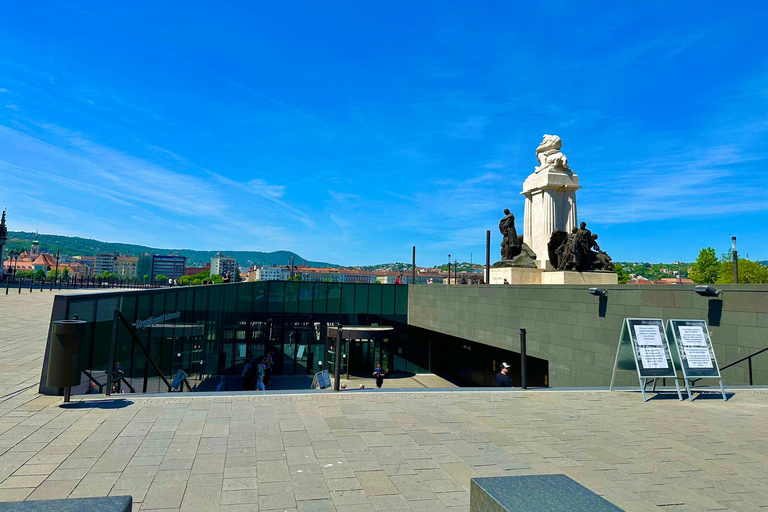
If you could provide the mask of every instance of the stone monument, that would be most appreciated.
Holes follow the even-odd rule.
[[[545,135],[536,152],[539,165],[524,182],[522,194],[525,198],[523,236],[518,236],[514,223],[515,217],[508,209],[504,209],[505,217],[499,222],[499,229],[503,237],[501,248],[502,260],[494,264],[490,272],[490,284],[574,284],[609,285],[618,283],[611,257],[597,245],[597,235],[586,228],[586,222],[578,225],[575,193],[580,188],[578,176],[570,169],[567,157],[561,152],[562,142],[557,135]]]
[[[569,168],[567,157],[560,151],[562,144],[560,137],[553,135],[544,135],[541,143],[536,151],[539,165],[531,175],[525,180],[521,194],[525,196],[524,227],[524,241],[538,256],[536,263],[539,268],[547,270],[554,268],[549,259],[548,245],[553,232],[560,230],[570,233],[577,225],[576,192],[580,188],[578,176]]]

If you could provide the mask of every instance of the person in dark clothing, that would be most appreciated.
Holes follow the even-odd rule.
[[[385,372],[383,369],[381,364],[378,364],[376,368],[373,373],[374,378],[375,377],[376,381],[376,385],[379,390],[382,386],[384,377],[385,377]]]
[[[496,387],[513,387],[512,381],[509,375],[510,365],[506,363],[502,362],[501,365],[501,370],[496,376]]]
[[[249,358],[246,362],[241,376],[243,389],[247,391],[255,389],[255,382],[256,372],[252,360]]]

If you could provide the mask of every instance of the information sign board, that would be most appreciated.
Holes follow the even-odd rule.
[[[313,382],[313,388],[316,386],[321,389],[331,388],[331,382],[328,370],[324,370],[316,373]]]
[[[692,401],[692,395],[690,389],[690,381],[705,378],[718,379],[723,397],[726,398],[721,376],[712,346],[711,340],[706,321],[698,319],[681,320],[673,319],[667,322],[667,334],[670,341],[675,348],[673,355],[675,363],[682,371],[689,397]]]
[[[677,381],[677,377],[667,337],[665,333],[663,319],[626,318],[623,322],[610,388],[612,391],[617,369],[636,369],[640,383],[643,400],[647,400],[645,393],[647,384],[652,380],[655,390],[655,380],[662,378],[673,378],[679,397],[682,401],[682,396]]]

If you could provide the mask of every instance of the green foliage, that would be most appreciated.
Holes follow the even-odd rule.
[[[45,278],[45,272],[41,269],[39,269],[35,271],[33,275],[35,280],[38,281],[40,281]]]
[[[17,271],[15,275],[17,276],[15,277],[20,279],[22,278],[27,279],[33,276],[34,272],[30,270],[24,270],[20,271]]]
[[[64,268],[62,272],[61,273],[61,277],[63,280],[67,280],[69,277],[69,272],[68,268]]]
[[[149,275],[146,275],[146,273],[143,277],[143,281],[146,282],[150,281],[149,280]]]
[[[192,276],[184,275],[185,276],[181,276],[179,280],[179,284],[182,286],[187,286],[191,284],[193,280]]]
[[[302,281],[301,274],[296,273],[298,274],[294,274],[293,276],[286,279],[288,281]]]
[[[214,283],[221,283],[223,282],[223,278],[221,275],[215,274],[209,277],[211,278],[208,280]]]
[[[191,285],[195,286],[203,284],[201,279],[192,279],[191,284]]]
[[[236,264],[234,275],[232,276],[233,280],[233,282],[240,282],[242,281],[242,277],[240,275],[241,270],[239,266],[237,265]]]
[[[768,268],[755,261],[739,258],[738,261],[738,278],[739,284],[763,284],[768,283]],[[719,268],[720,273],[716,283],[721,284],[733,284],[733,261],[721,261]]]
[[[615,266],[615,271],[618,277],[618,284],[626,284],[630,277],[628,273],[624,270],[623,264],[617,263]]]
[[[721,271],[722,265],[718,260],[714,248],[709,247],[701,250],[696,260],[690,273],[690,277],[696,284],[714,284],[718,279]]]
[[[164,275],[160,274],[159,274],[155,276],[155,280],[156,282],[161,283],[168,280],[168,277]]]

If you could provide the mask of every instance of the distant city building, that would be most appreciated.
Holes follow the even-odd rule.
[[[196,275],[207,270],[210,271],[211,267],[211,263],[206,263],[204,267],[186,267],[185,271],[185,275],[192,276]]]
[[[218,275],[225,276],[228,272],[233,277],[235,273],[237,264],[235,259],[224,255],[218,252],[214,257],[211,258],[210,271],[211,275]]]
[[[137,277],[137,271],[138,257],[131,257],[123,256],[121,257],[117,257],[115,261],[115,268],[114,272],[119,275],[126,277]]]
[[[376,273],[377,281],[382,284],[394,284],[399,276],[402,284],[413,284],[412,273],[407,271],[403,272],[393,272],[395,271],[383,272],[377,271]],[[415,284],[442,284],[444,281],[444,276],[436,272],[431,273],[417,273],[416,277]]]
[[[113,273],[115,272],[115,262],[117,257],[117,253],[97,253],[96,255],[94,272],[97,275],[104,273],[104,272]]]
[[[293,268],[293,275],[299,275],[302,281],[338,282],[339,283],[375,283],[377,277],[374,272],[354,269],[320,268],[315,268],[303,266],[297,266]]]
[[[137,267],[137,276],[139,281],[143,281],[145,275],[148,281],[152,278],[152,270],[154,254],[150,253],[143,253],[138,256]]]
[[[93,276],[93,269],[89,266],[75,260],[69,263],[64,266],[68,271],[69,276],[75,278],[89,278]],[[63,271],[63,269],[60,265],[60,270]]]
[[[39,235],[36,231],[35,239],[34,237],[29,255],[30,260],[33,261],[40,255],[39,239]]]
[[[150,277],[150,281],[154,281],[157,275],[163,275],[169,279],[179,279],[185,274],[186,262],[186,258],[175,254],[173,255],[154,255],[152,259],[152,268]]]
[[[290,276],[290,268],[286,266],[265,265],[256,269],[255,276],[255,280],[264,281],[282,281],[287,280]]]
[[[47,274],[48,272],[56,267],[56,262],[55,258],[48,254],[40,254],[32,263],[32,270],[34,271],[41,270]]]

